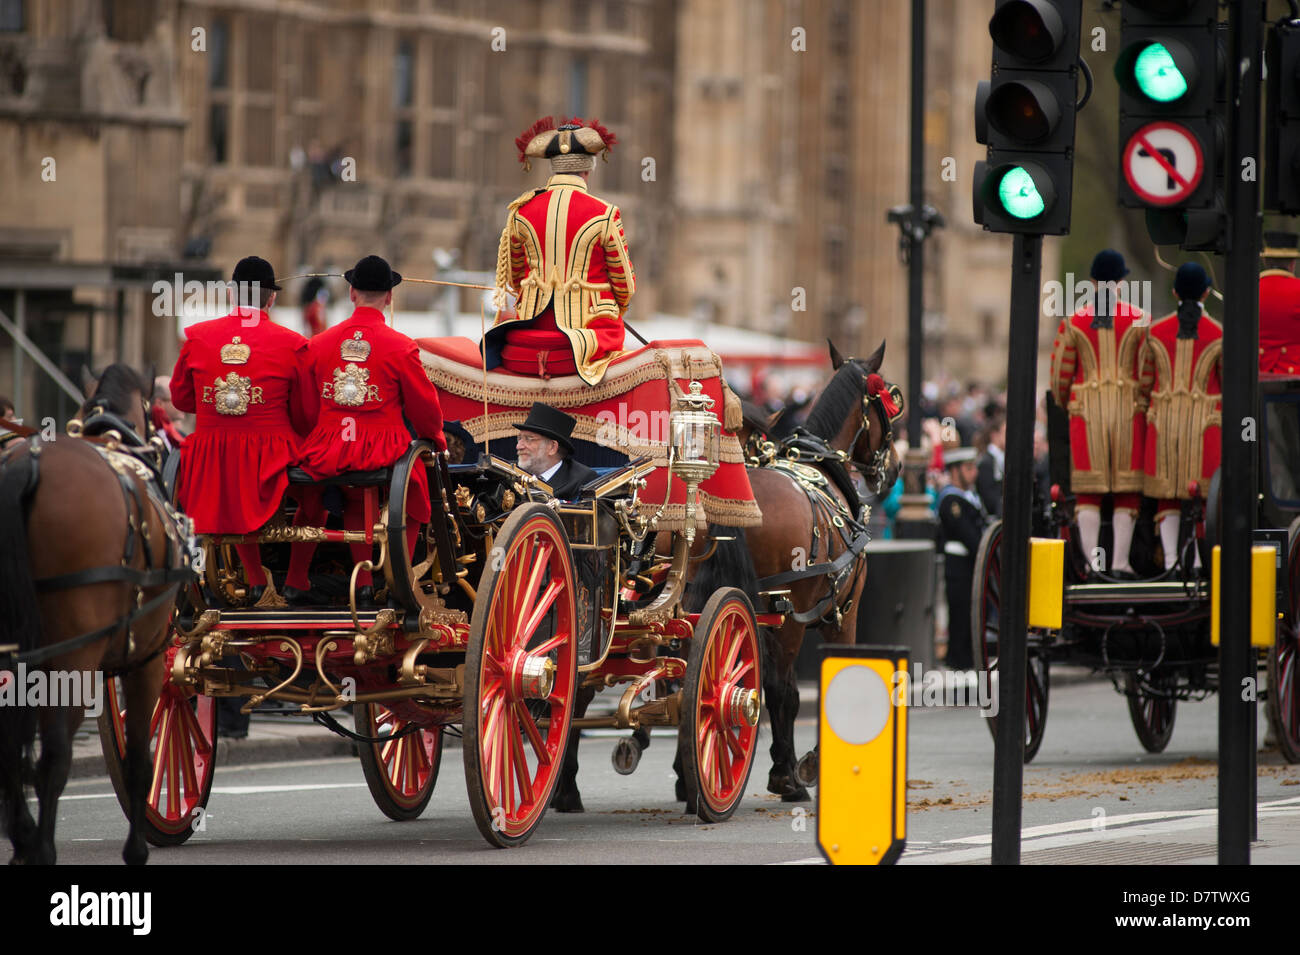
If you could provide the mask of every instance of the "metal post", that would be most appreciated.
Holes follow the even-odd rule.
[[[1244,182],[1243,159],[1260,156],[1261,55],[1264,0],[1238,0],[1230,5],[1229,102],[1229,143],[1226,182],[1230,229],[1224,290],[1222,477],[1219,734],[1218,820],[1219,864],[1238,865],[1249,864],[1255,754],[1253,742],[1257,703],[1242,699],[1244,680],[1255,678],[1254,653],[1250,644],[1251,543],[1256,511],[1258,421],[1251,427],[1252,443],[1242,441],[1247,421],[1258,413],[1254,400],[1258,379],[1258,272],[1260,191],[1257,175]]]
[[[992,864],[1019,865],[1027,673],[1027,585],[1033,473],[1032,447],[1035,419],[1036,375],[1023,373],[1037,364],[1042,235],[1018,235],[1014,237],[1008,365],[1007,426],[1001,566],[1002,570],[998,652],[999,702],[993,789]]]
[[[907,429],[909,449],[904,459],[903,494],[895,523],[895,536],[901,538],[934,538],[934,520],[925,491],[928,456],[921,450],[921,420],[923,336],[923,283],[924,243],[933,224],[924,203],[924,89],[925,67],[925,0],[911,0],[911,58],[909,186],[910,198],[906,221],[898,221],[902,234],[901,243],[906,252],[909,271],[908,296],[908,342]]]

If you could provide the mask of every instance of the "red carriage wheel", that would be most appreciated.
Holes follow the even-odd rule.
[[[215,770],[216,707],[214,699],[174,685],[170,679],[175,647],[168,647],[166,677],[150,722],[152,770],[150,785],[146,795],[144,834],[150,845],[171,846],[183,844],[196,830],[211,793]],[[98,720],[102,748],[110,777],[123,810],[129,812],[124,766],[126,749],[125,704],[119,677],[106,681],[104,705]]]
[[[1292,523],[1287,567],[1289,604],[1284,615],[1278,622],[1275,643],[1267,653],[1267,708],[1272,730],[1284,758],[1290,763],[1300,762],[1300,532],[1300,518]]]
[[[409,821],[419,817],[429,802],[438,776],[444,741],[442,727],[423,728],[402,734],[411,725],[381,704],[359,704],[354,707],[354,720],[357,734],[372,738],[396,736],[381,743],[358,744],[358,751],[364,775],[375,803],[384,814],[397,821]]]
[[[679,730],[679,751],[689,804],[694,803],[699,818],[708,822],[722,822],[731,816],[740,803],[753,766],[757,743],[761,680],[759,643],[753,609],[745,593],[735,588],[723,588],[712,595],[701,614],[692,640],[682,699],[682,720]]]
[[[993,687],[992,674],[997,670],[1001,599],[1001,564],[1002,520],[997,520],[986,529],[978,551],[972,581],[971,631],[974,663]],[[1045,729],[1050,690],[1049,664],[1044,654],[1034,646],[1034,633],[1028,635],[1026,686],[1025,737],[1024,763],[1029,763],[1036,755],[1041,745]],[[997,737],[997,717],[988,717],[986,721],[992,736]]]
[[[484,837],[496,847],[514,847],[526,842],[542,819],[559,778],[572,719],[576,685],[577,640],[574,577],[567,536],[551,509],[541,503],[518,507],[505,522],[490,553],[478,587],[466,654],[464,712],[464,761],[469,798],[475,821]]]

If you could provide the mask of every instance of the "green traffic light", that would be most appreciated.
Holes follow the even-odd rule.
[[[1138,54],[1133,64],[1133,76],[1142,94],[1157,102],[1168,103],[1176,101],[1187,93],[1188,83],[1168,48],[1163,43],[1151,43]]]
[[[1016,166],[1008,170],[999,182],[997,188],[998,202],[1009,215],[1022,220],[1032,219],[1042,214],[1045,209],[1045,202],[1029,172],[1024,167]]]

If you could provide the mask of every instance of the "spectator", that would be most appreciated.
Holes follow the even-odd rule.
[[[983,505],[988,514],[999,519],[1002,515],[1003,480],[1005,464],[1006,421],[1004,415],[999,409],[989,420],[985,430],[987,445],[978,462],[978,472],[976,480],[976,489]]]

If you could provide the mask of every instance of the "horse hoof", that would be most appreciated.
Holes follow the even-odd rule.
[[[807,789],[801,786],[799,786],[792,792],[782,794],[780,798],[782,802],[800,802],[809,801],[811,797]]]
[[[817,751],[811,751],[803,756],[797,763],[795,771],[795,779],[803,786],[816,786],[819,775],[819,755]]]
[[[689,798],[684,782],[679,776],[675,783],[675,796],[678,801],[687,802]]]
[[[691,816],[698,816],[698,810],[696,804],[689,801],[687,801],[684,810],[685,814]]]
[[[782,796],[795,792],[798,786],[791,775],[774,770],[770,773],[767,788],[768,793]]]
[[[642,753],[642,746],[635,737],[622,738],[617,742],[611,755],[611,761],[616,772],[621,775],[631,775],[638,766]]]
[[[581,813],[585,812],[579,791],[575,790],[570,793],[562,793],[558,789],[551,802],[551,808],[560,813]]]

